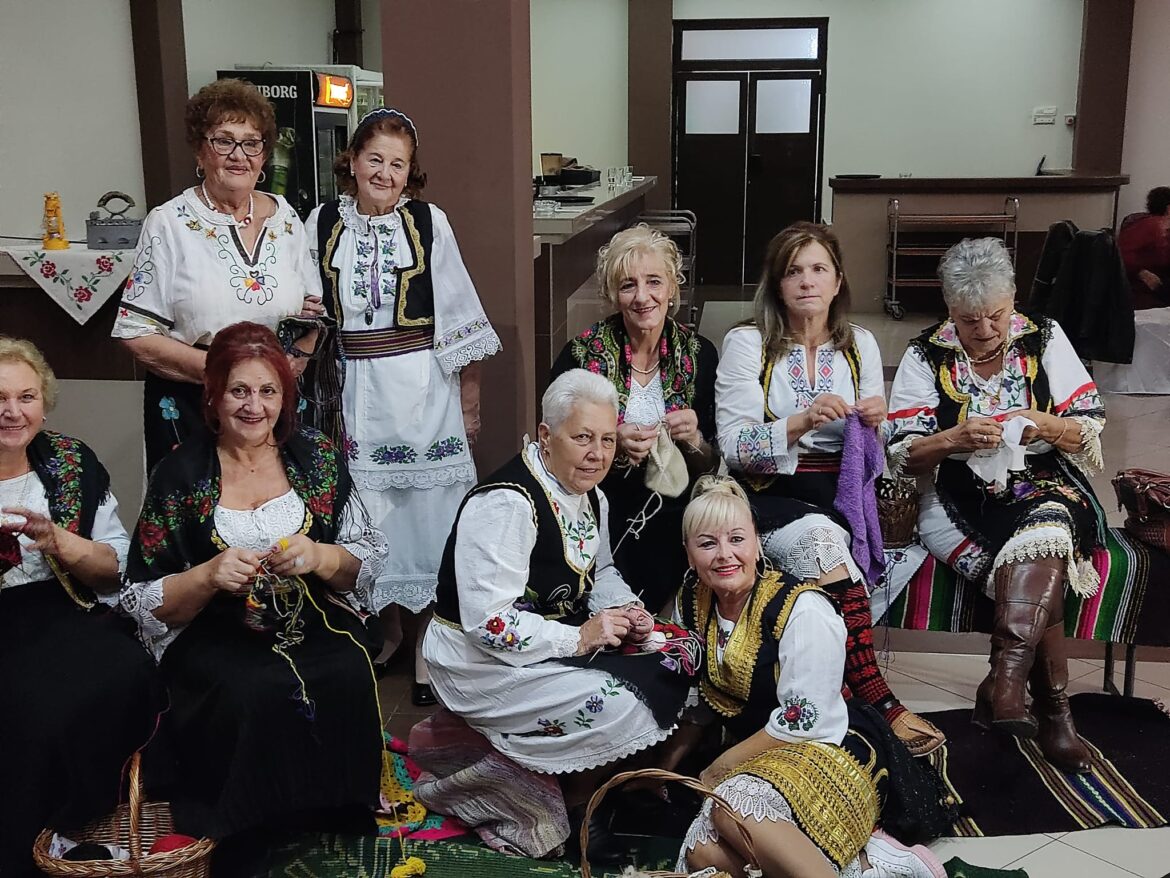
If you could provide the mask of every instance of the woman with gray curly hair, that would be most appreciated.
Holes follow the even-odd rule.
[[[611,504],[611,533],[616,566],[652,609],[662,608],[679,586],[688,565],[678,535],[687,498],[697,477],[716,468],[715,379],[718,357],[713,343],[673,318],[680,306],[681,260],[677,246],[668,237],[642,223],[617,233],[598,253],[596,274],[601,296],[616,312],[586,330],[567,344],[552,367],[553,378],[573,368],[582,368],[604,377],[614,386],[619,402],[616,463],[602,485]],[[673,498],[646,485],[648,461],[662,431],[682,452],[688,482]]]
[[[1058,324],[1045,317],[1029,317],[1015,310],[1014,270],[1007,249],[998,238],[963,239],[947,252],[938,268],[949,317],[913,339],[900,364],[891,391],[888,450],[891,471],[927,482],[919,517],[919,537],[932,554],[978,585],[996,602],[989,674],[978,689],[973,723],[1023,737],[1036,738],[1047,760],[1066,771],[1088,771],[1090,755],[1076,734],[1066,692],[1068,677],[1064,638],[1064,593],[1066,585],[1083,598],[1095,594],[1100,583],[1090,560],[1092,550],[1103,544],[1105,516],[1087,478],[1102,469],[1100,434],[1106,420],[1099,392]],[[1022,448],[1023,458],[987,481],[976,471],[997,469],[994,454],[1007,446]],[[1032,713],[1024,706],[1026,685],[1033,694]]]

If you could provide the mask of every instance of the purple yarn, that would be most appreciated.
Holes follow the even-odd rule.
[[[885,562],[876,495],[876,481],[884,469],[884,453],[874,430],[866,427],[854,411],[848,415],[845,424],[840,473],[833,508],[845,518],[851,534],[851,555],[870,585],[876,582],[885,570]]]

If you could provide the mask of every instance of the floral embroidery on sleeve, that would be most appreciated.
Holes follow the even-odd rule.
[[[532,639],[531,635],[522,637],[518,627],[520,620],[518,612],[510,611],[502,615],[491,616],[483,625],[481,639],[484,644],[489,647],[502,650],[520,652],[529,647]]]
[[[801,731],[810,731],[819,719],[819,711],[813,702],[803,697],[790,696],[786,699],[777,712],[777,723],[792,732]]]

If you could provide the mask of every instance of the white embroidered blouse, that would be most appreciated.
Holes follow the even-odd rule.
[[[800,454],[839,452],[842,448],[844,420],[835,421],[801,435],[793,445],[788,445],[787,418],[806,411],[821,393],[835,393],[851,404],[862,398],[885,395],[881,354],[872,332],[854,324],[853,331],[860,362],[857,384],[845,353],[826,343],[811,351],[795,344],[780,362],[774,363],[766,393],[760,377],[763,367],[761,333],[751,326],[733,328],[725,337],[716,377],[716,420],[720,450],[732,470],[755,474],[794,474]]]
[[[262,504],[254,510],[236,510],[217,505],[214,514],[215,529],[221,539],[229,546],[259,551],[266,550],[282,538],[299,531],[305,516],[304,503],[293,489]],[[336,543],[361,562],[355,587],[350,594],[361,606],[369,606],[371,590],[384,564],[389,551],[385,536],[375,528],[364,528],[359,524],[361,517],[353,514],[352,499],[341,515]],[[153,614],[164,603],[164,585],[168,576],[157,580],[126,585],[120,596],[122,606],[138,623],[141,637],[158,662],[168,647],[187,626],[183,625],[168,625]]]
[[[238,321],[253,321],[275,329],[281,318],[300,314],[305,296],[321,294],[319,274],[311,263],[304,225],[284,197],[256,193],[255,198],[276,198],[276,212],[264,222],[252,253],[246,250],[238,234],[234,218],[207,208],[191,188],[148,212],[112,332],[113,338],[130,339],[159,333],[188,344],[207,345],[218,330]]]
[[[124,572],[130,539],[117,514],[118,503],[111,492],[97,508],[90,537],[92,541],[108,545],[115,551],[119,573]],[[51,515],[48,498],[43,484],[35,472],[30,472],[12,479],[0,480],[0,508],[20,506],[47,516]],[[0,589],[54,579],[54,575],[42,553],[33,547],[33,540],[22,534],[17,537],[21,550],[21,564],[0,575]],[[111,606],[117,604],[117,595],[98,594],[96,599]]]

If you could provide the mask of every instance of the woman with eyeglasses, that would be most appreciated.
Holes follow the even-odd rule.
[[[412,702],[420,707],[435,704],[417,635],[426,629],[445,542],[464,495],[477,481],[471,449],[479,431],[480,363],[502,348],[464,264],[450,221],[442,210],[418,197],[427,181],[418,161],[418,132],[412,120],[399,110],[381,107],[363,117],[333,167],[341,197],[321,206],[308,217],[306,227],[324,291],[324,306],[332,328],[303,383],[309,403],[308,418],[345,451],[355,483],[374,521],[390,537],[392,553],[372,595],[388,633],[378,668],[383,669],[402,641],[395,628],[415,634]]]
[[[252,84],[228,78],[204,86],[188,101],[185,120],[187,141],[194,154],[197,183],[147,214],[112,333],[145,369],[144,424],[147,471],[201,425],[201,398],[207,346],[218,330],[238,321],[255,321],[279,332],[295,375],[299,375],[317,340],[314,319],[320,312],[320,281],[310,260],[304,226],[284,197],[255,191],[278,135],[273,107]]]

